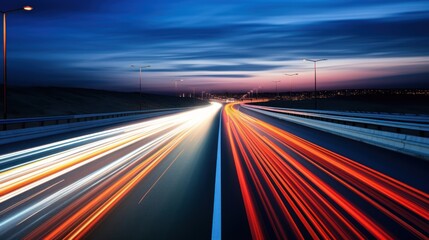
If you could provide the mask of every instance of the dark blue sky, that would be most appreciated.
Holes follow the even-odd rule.
[[[385,1],[369,0],[351,1],[301,0],[297,1],[277,0],[244,1],[204,0],[162,0],[152,1],[130,0],[123,1],[105,0],[41,0],[27,1],[15,0],[0,4],[2,10],[28,5],[35,7],[33,12],[18,12],[8,15],[9,84],[13,85],[66,86],[122,90],[138,90],[138,73],[129,66],[135,64],[152,65],[143,75],[145,91],[174,91],[174,80],[184,79],[180,87],[184,90],[229,91],[238,90],[246,91],[259,87],[268,91],[275,87],[272,81],[281,80],[280,88],[288,90],[292,79],[294,90],[311,90],[313,85],[312,63],[303,62],[301,58],[329,58],[318,65],[318,84],[321,89],[380,87],[429,87],[429,1]],[[287,78],[282,74],[298,72],[299,76]]]

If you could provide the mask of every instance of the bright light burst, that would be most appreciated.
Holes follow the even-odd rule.
[[[366,239],[370,238],[383,239],[395,239],[394,234],[388,230],[382,222],[378,222],[352,201],[334,188],[332,184],[314,173],[316,168],[355,194],[362,200],[393,220],[401,227],[421,239],[427,238],[429,226],[429,195],[404,183],[349,159],[241,112],[236,109],[238,105],[230,104],[225,107],[223,116],[248,220],[253,239],[263,239],[268,237],[267,232],[274,232],[276,239],[285,239],[289,238],[304,239],[308,237],[315,239]],[[268,223],[261,219],[269,219]]]
[[[83,237],[95,225],[119,202],[182,142],[192,131],[201,127],[207,127],[206,122],[211,121],[222,105],[213,102],[210,106],[196,109],[130,125],[61,141],[0,156],[0,165],[6,164],[13,165],[4,169],[0,174],[0,235],[19,236],[32,230],[27,237],[31,239],[44,237],[49,238],[68,238]],[[11,228],[21,225],[20,231],[11,233]],[[44,193],[50,191],[46,198],[39,197]],[[54,152],[43,157],[39,155]],[[133,149],[128,152],[123,149]]]

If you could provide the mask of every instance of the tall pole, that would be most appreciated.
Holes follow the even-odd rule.
[[[292,94],[293,90],[292,83],[292,77],[290,80],[290,100],[292,100]]]
[[[279,81],[272,81],[275,83],[275,87],[277,95],[277,98],[279,98],[278,85],[278,83],[281,81],[277,80]]]
[[[180,95],[178,89],[178,84],[179,82],[183,82],[185,80],[181,79],[179,80],[175,80],[175,86],[176,96],[180,97]]]
[[[6,27],[7,27],[6,21],[7,13],[24,10],[25,11],[30,11],[34,9],[30,6],[24,6],[24,7],[16,9],[5,11],[0,11],[2,13],[3,17],[3,118],[7,120],[7,116],[8,110],[7,105],[7,31]]]
[[[139,90],[140,110],[142,110],[142,66],[140,66],[139,69],[139,79],[140,85]]]
[[[317,63],[315,60],[314,65],[314,92],[315,106],[315,110],[319,109],[318,108],[317,103],[317,93],[316,78],[316,63]]]
[[[7,51],[6,53],[7,47],[6,49],[7,43],[6,24],[6,17],[7,13],[5,12],[3,12],[3,118],[6,119],[7,119]]]
[[[141,111],[143,109],[142,104],[143,106],[142,99],[142,69],[145,68],[149,68],[150,66],[151,65],[144,66],[140,65],[139,67],[138,65],[139,71],[139,107]],[[135,65],[131,65],[132,68],[136,67]]]
[[[278,88],[278,82],[275,82],[276,89],[277,97],[279,97]]]
[[[292,79],[291,77],[290,84],[290,99],[292,99]],[[295,76],[299,75],[297,74],[299,73],[296,73],[292,74],[285,74],[285,75],[290,77]]]
[[[317,93],[316,76],[316,63],[320,61],[324,61],[328,59],[318,59],[314,60],[310,59],[304,59],[304,61],[309,61],[314,63],[314,104],[315,104],[314,106],[316,110],[318,109],[317,102]]]

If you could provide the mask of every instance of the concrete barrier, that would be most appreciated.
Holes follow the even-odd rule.
[[[97,127],[101,127],[120,123],[144,119],[147,118],[154,117],[177,112],[182,110],[171,110],[160,112],[156,112],[137,115],[128,116],[105,119],[94,120],[85,122],[78,122],[56,125],[35,127],[24,129],[20,129],[4,131],[0,131],[0,144],[7,144],[27,140],[60,134],[70,132],[83,130]]]
[[[272,112],[251,107],[243,105],[243,107],[249,110],[273,117],[305,126],[334,134],[352,139],[370,144],[395,151],[429,160],[429,138],[397,133],[365,128],[329,122],[301,117]]]

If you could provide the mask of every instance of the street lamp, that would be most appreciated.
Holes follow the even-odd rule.
[[[179,80],[175,80],[174,83],[175,81],[175,85],[176,95],[180,97],[178,91],[178,84],[179,82],[183,82],[185,80],[181,79]]]
[[[192,90],[192,96],[195,100],[196,96],[195,93],[196,95],[196,88],[194,87],[189,88]]]
[[[278,80],[276,81],[272,81],[275,83],[275,87],[277,95],[277,98],[279,98],[278,85],[279,82],[282,82]]]
[[[258,99],[259,95],[259,89],[257,88],[255,88],[256,95],[256,99]]]
[[[29,6],[25,6],[21,8],[4,11],[0,11],[2,13],[3,17],[3,68],[4,69],[3,76],[3,95],[4,93],[3,100],[3,118],[6,119],[7,117],[7,50],[6,52],[7,48],[6,49],[7,43],[6,20],[7,14],[12,12],[21,11],[29,11],[33,10],[33,7]]]
[[[140,99],[139,100],[140,110],[142,110],[142,69],[145,68],[149,68],[150,66],[151,65],[141,66],[141,65],[139,66],[131,65],[131,67],[138,67],[139,69],[139,85],[140,83],[139,97]]]
[[[303,61],[307,61],[315,63],[314,64],[314,96],[315,108],[317,111],[317,94],[316,90],[317,92],[316,79],[316,63],[320,61],[324,61],[329,59],[303,59]]]
[[[290,98],[292,101],[292,79],[291,77],[290,84]],[[292,74],[285,74],[283,75],[290,76],[297,76],[298,74],[299,73],[294,73]]]

